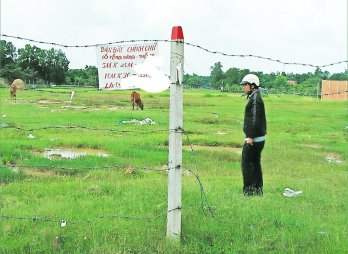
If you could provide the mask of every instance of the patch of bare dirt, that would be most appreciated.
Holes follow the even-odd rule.
[[[237,147],[225,146],[215,146],[197,145],[192,145],[192,149],[195,151],[229,151],[236,152],[238,153],[242,151],[242,148]],[[191,146],[189,145],[185,145],[187,146],[183,146],[183,149],[187,150],[191,150]]]
[[[37,169],[29,168],[31,169],[23,168],[25,169],[21,169],[27,174],[35,177],[47,177],[58,176],[57,174],[52,171],[48,170]]]
[[[38,100],[37,103],[41,105],[56,104],[61,104],[61,102],[46,100]]]
[[[316,149],[321,148],[321,146],[317,144],[302,144],[302,146],[310,148],[312,148]]]

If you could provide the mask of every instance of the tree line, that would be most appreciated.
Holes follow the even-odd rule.
[[[327,71],[323,71],[318,67],[313,73],[309,72],[300,74],[280,72],[267,74],[262,72],[255,72],[248,69],[240,69],[233,67],[224,72],[222,62],[217,62],[211,68],[210,76],[200,76],[196,74],[188,75],[187,73],[184,77],[184,82],[186,86],[194,88],[222,89],[225,91],[241,91],[239,84],[245,75],[252,72],[257,75],[260,79],[261,86],[271,92],[279,92],[298,93],[312,95],[316,95],[318,87],[321,80],[348,80],[348,69],[341,73],[335,73],[331,74]]]
[[[96,66],[86,66],[82,69],[69,69],[69,61],[63,51],[52,48],[48,50],[27,44],[22,48],[17,49],[12,43],[4,40],[0,40],[0,77],[4,78],[8,84],[18,77],[27,83],[42,84],[68,85],[77,86],[91,86],[98,87],[98,71]],[[348,80],[348,69],[341,73],[335,73],[331,74],[318,68],[312,73],[310,72],[301,74],[280,72],[267,74],[262,72],[257,72],[247,69],[240,69],[232,67],[224,71],[221,62],[216,62],[211,68],[210,76],[203,76],[196,74],[185,74],[183,80],[185,87],[192,88],[197,88],[220,89],[223,87],[224,91],[241,91],[239,84],[245,75],[251,72],[259,76],[262,87],[270,91],[278,91],[296,93],[316,94],[318,85],[322,79],[335,80]]]
[[[52,48],[47,50],[27,44],[22,48],[17,49],[12,43],[1,39],[0,44],[0,77],[5,79],[6,83],[10,83],[15,79],[21,79],[30,84],[66,85],[83,86],[98,86],[98,74],[97,67],[86,65],[84,69],[69,69],[69,64],[70,62],[63,51]]]

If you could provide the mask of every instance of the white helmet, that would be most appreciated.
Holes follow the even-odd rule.
[[[259,79],[255,74],[247,74],[243,79],[241,83],[239,83],[243,85],[247,83],[256,85],[258,88],[260,84]]]

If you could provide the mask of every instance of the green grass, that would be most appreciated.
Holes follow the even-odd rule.
[[[146,110],[131,111],[129,91],[77,91],[73,101],[69,103],[69,88],[61,88],[58,93],[41,92],[33,90],[19,92],[17,104],[9,100],[7,89],[0,89],[0,125],[0,140],[0,253],[317,253],[347,253],[347,167],[348,163],[347,144],[348,127],[347,102],[323,101],[312,98],[287,95],[278,96],[270,95],[264,97],[268,123],[268,134],[262,158],[264,181],[264,196],[247,198],[242,195],[242,180],[240,168],[240,151],[244,136],[242,132],[243,113],[246,99],[237,94],[198,90],[184,90],[184,128],[189,138],[184,135],[183,167],[198,174],[214,216],[209,213],[206,201],[201,199],[200,185],[193,173],[185,171],[183,178],[182,234],[180,244],[176,244],[166,239],[167,182],[168,174],[162,170],[168,162],[169,92],[154,94],[141,92]],[[102,149],[108,153],[109,157],[86,156],[71,160],[60,158],[49,160],[41,155],[45,148],[70,148]],[[155,121],[155,125],[118,124],[121,120],[142,119],[147,117]],[[303,195],[293,198],[284,198],[282,193],[286,187],[303,191]],[[60,227],[60,220],[67,220],[67,227]],[[136,173],[126,174],[127,168],[134,168]],[[29,134],[35,135],[35,139],[28,138]],[[329,163],[328,157],[335,159]],[[61,128],[65,126],[76,128]]]

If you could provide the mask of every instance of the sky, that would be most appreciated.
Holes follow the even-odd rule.
[[[1,34],[22,37],[40,41],[52,42],[68,45],[85,45],[127,40],[163,40],[170,39],[173,26],[182,26],[185,41],[212,51],[219,51],[227,54],[254,55],[276,59],[286,62],[293,62],[317,65],[323,65],[347,60],[347,0],[341,0],[170,0],[5,0],[1,0]],[[287,65],[251,57],[230,57],[209,53],[196,47],[185,45],[185,56],[184,71],[189,74],[210,75],[211,67],[217,62],[221,62],[224,70],[234,67],[253,71],[297,73],[313,72],[316,68],[296,65]],[[69,68],[83,68],[87,65],[97,65],[96,48],[66,48],[54,47],[63,50],[70,62]],[[164,64],[161,68],[164,73],[169,73],[170,53],[170,43],[159,42],[159,53],[164,59]],[[321,68],[331,73],[342,72],[348,67],[346,62],[337,65]],[[13,43],[15,47],[22,48],[28,41],[1,37]],[[29,43],[48,50],[52,45]]]

